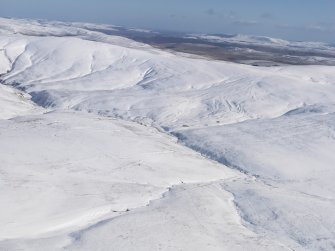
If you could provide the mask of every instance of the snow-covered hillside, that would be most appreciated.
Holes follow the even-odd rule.
[[[335,72],[332,66],[295,66],[257,67],[172,54],[122,37],[108,35],[92,30],[97,25],[0,19],[0,60],[1,64],[0,111],[0,119],[0,175],[1,183],[0,202],[7,206],[0,217],[0,248],[7,250],[23,249],[28,250],[108,250],[108,246],[118,250],[335,250],[335,187],[332,182],[335,177],[335,117]]]
[[[194,39],[202,39],[213,42],[219,43],[223,43],[225,42],[242,44],[247,45],[265,46],[281,48],[286,49],[294,48],[299,49],[302,51],[306,51],[310,50],[317,51],[326,51],[332,55],[334,55],[335,51],[334,47],[328,44],[320,42],[313,42],[293,41],[289,41],[281,39],[262,36],[251,36],[241,34],[228,36],[210,35],[204,35],[193,34],[186,36]]]

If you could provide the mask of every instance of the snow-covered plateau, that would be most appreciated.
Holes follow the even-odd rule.
[[[124,37],[102,33],[99,29],[118,29],[112,26],[10,19],[0,17],[0,250],[241,250],[335,250],[335,66],[315,65],[287,65],[260,67],[203,58],[162,50]],[[334,48],[316,43],[306,43],[306,51],[316,47],[324,53],[334,54]],[[289,46],[290,42],[281,40],[257,39],[257,43],[273,43],[282,47]],[[243,37],[243,42],[256,39]]]

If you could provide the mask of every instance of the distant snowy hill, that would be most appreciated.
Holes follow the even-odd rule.
[[[283,63],[278,55],[276,66],[260,66],[260,58],[255,61],[258,66],[233,63],[247,60],[238,54],[239,58],[230,62],[210,59],[211,54],[180,53],[188,50],[171,49],[153,42],[141,43],[157,37],[154,32],[103,25],[7,19],[0,19],[0,106],[0,155],[1,203],[8,206],[0,218],[0,249],[49,250],[107,250],[111,247],[118,250],[332,250],[335,246],[335,187],[333,183],[335,176],[335,72],[332,66],[335,48],[321,43],[293,42],[263,37],[191,35],[179,39],[202,41],[221,44],[240,44],[234,50],[251,50],[249,57],[270,47],[266,57],[294,50],[295,60]],[[308,65],[298,64],[297,57],[310,59]]]
[[[116,44],[122,43],[123,46],[132,47],[138,47],[150,45],[156,48],[167,50],[180,53],[187,53],[213,59],[223,60],[252,65],[263,65],[268,66],[281,64],[306,65],[328,65],[335,66],[335,46],[328,44],[317,42],[309,42],[287,41],[282,39],[258,36],[244,35],[240,34],[234,35],[185,34],[181,33],[161,32],[132,28],[126,28],[118,26],[98,24],[82,23],[70,23],[29,20],[3,19],[5,21],[0,23],[1,33],[12,33],[36,36],[75,36],[90,40]]]

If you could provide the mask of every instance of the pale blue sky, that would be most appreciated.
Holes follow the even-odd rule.
[[[168,1],[158,0],[124,0],[120,1],[112,0],[0,0],[0,16],[26,18],[32,18],[67,21],[79,21],[103,23],[161,30],[182,31],[189,32],[234,34],[238,33],[271,36],[295,40],[306,40],[323,41],[335,43],[335,0],[201,0],[172,0]]]

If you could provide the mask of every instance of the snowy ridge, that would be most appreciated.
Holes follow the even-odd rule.
[[[98,41],[117,45],[120,44],[125,47],[138,47],[143,49],[148,47],[148,46],[123,37],[117,36],[108,36],[102,33],[86,29],[87,28],[100,28],[113,29],[113,26],[108,25],[88,24],[76,23],[52,22],[32,20],[20,19],[9,19],[0,17],[0,34],[5,35],[9,35],[13,34],[27,36],[36,36],[69,37],[76,37],[94,41]]]
[[[335,120],[335,72],[332,66],[297,66],[257,67],[177,55],[120,37],[111,36],[85,29],[99,25],[28,21],[1,19],[0,52],[1,71],[0,102],[5,109],[1,110],[0,117],[13,119],[0,121],[0,138],[1,176],[3,184],[0,200],[10,206],[1,216],[0,247],[9,250],[17,248],[32,250],[40,248],[76,250],[105,250],[109,245],[116,249],[140,250],[243,250],[247,247],[253,250],[331,250],[335,247],[334,180]],[[213,162],[178,144],[171,135],[178,135],[179,142],[224,165]],[[31,115],[45,111],[36,104],[52,112],[45,114]],[[283,41],[269,41],[286,47]]]

